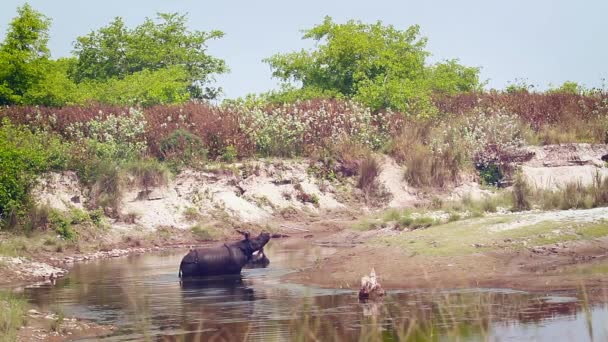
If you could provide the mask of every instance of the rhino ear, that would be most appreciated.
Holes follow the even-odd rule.
[[[237,232],[244,236],[246,240],[248,240],[250,235],[251,234],[247,231],[242,231],[237,229]]]

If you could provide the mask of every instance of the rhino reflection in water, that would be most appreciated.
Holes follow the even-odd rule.
[[[261,259],[260,254],[269,262],[263,253],[263,248],[270,239],[270,234],[266,233],[261,233],[256,237],[250,238],[249,232],[240,232],[245,238],[240,241],[223,245],[222,247],[193,249],[182,259],[179,272],[179,277],[195,277],[221,275],[235,274],[239,274],[244,266],[251,262],[256,265]],[[256,257],[254,257],[254,252],[258,252]]]

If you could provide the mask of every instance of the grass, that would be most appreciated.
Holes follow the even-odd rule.
[[[507,225],[518,218],[513,215],[504,215],[482,218],[475,218],[435,225],[426,229],[412,231],[407,233],[394,236],[376,238],[371,242],[378,245],[396,246],[417,254],[432,256],[448,256],[465,255],[494,248],[499,244],[509,248],[518,249],[528,246],[542,245],[575,240],[586,240],[600,237],[608,236],[608,220],[594,223],[581,223],[546,221],[521,227],[517,227],[501,229],[500,225]],[[514,241],[508,245],[504,244],[505,238]]]
[[[148,190],[151,188],[163,186],[167,184],[171,175],[169,168],[164,164],[155,159],[143,159],[130,162],[124,166],[124,169],[132,178],[129,183],[139,187],[143,190]]]
[[[16,339],[17,329],[27,323],[26,314],[29,306],[27,302],[24,298],[7,291],[0,291],[0,341],[4,342],[15,341]]]
[[[537,312],[552,313],[557,319],[565,318],[573,312],[586,318],[588,323],[580,332],[588,331],[592,340],[594,336],[603,336],[604,326],[594,326],[596,314],[593,310],[594,304],[589,297],[591,292],[582,285],[577,295],[578,303],[564,303],[564,312],[555,314],[555,308],[541,298],[545,295],[516,292],[509,293],[494,291],[436,291],[416,291],[386,296],[382,301],[361,302],[351,310],[331,310],[336,307],[353,306],[352,298],[320,296],[306,297],[290,304],[292,308],[280,317],[281,323],[268,322],[274,328],[279,328],[286,335],[278,336],[267,336],[267,341],[277,341],[289,336],[289,341],[358,341],[363,342],[408,341],[488,341],[497,339],[496,327],[513,326],[514,332],[525,334],[526,328],[540,324],[551,318],[537,316]],[[160,336],[151,335],[152,315],[145,299],[146,293],[132,291],[128,303],[135,313],[129,317],[138,339],[147,341],[158,340],[183,341],[203,340],[216,341],[243,341],[264,331],[256,322],[240,322],[223,329],[209,329],[217,324],[206,310],[194,311],[186,323],[181,325],[181,330],[166,332],[155,330]]]
[[[570,182],[554,190],[538,189],[532,189],[527,183],[524,177],[519,174],[516,178],[513,189],[513,211],[528,210],[535,207],[546,210],[588,209],[598,207],[608,206],[608,177],[602,177],[598,171],[595,175],[591,184],[585,185],[580,182]]]
[[[377,158],[373,154],[369,154],[362,160],[360,168],[359,175],[356,186],[363,191],[366,197],[370,196],[372,194],[377,191],[378,185],[377,178],[380,172],[380,164]]]
[[[223,234],[215,226],[198,224],[191,227],[190,230],[197,239],[202,240],[215,240]]]
[[[194,207],[188,207],[183,211],[182,215],[185,220],[189,222],[193,222],[202,219],[202,216],[198,208]]]

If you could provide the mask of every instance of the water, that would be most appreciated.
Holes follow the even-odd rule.
[[[380,303],[360,303],[354,290],[323,289],[282,282],[280,277],[300,267],[308,267],[335,250],[327,247],[295,246],[287,240],[274,240],[267,246],[266,252],[272,263],[265,269],[244,269],[241,277],[221,277],[198,282],[181,284],[177,275],[178,267],[185,250],[97,261],[75,265],[67,278],[59,280],[55,286],[44,286],[25,289],[29,300],[44,309],[61,309],[65,314],[116,326],[118,330],[104,339],[111,341],[138,341],[145,339],[164,341],[232,340],[285,341],[313,333],[321,340],[355,341],[361,337],[397,340],[406,336],[412,340],[450,341],[454,340],[525,341],[608,341],[608,308],[602,304],[586,308],[577,296],[535,294],[503,289],[474,289],[443,291],[393,291]]]

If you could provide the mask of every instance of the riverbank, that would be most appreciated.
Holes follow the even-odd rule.
[[[507,213],[461,220],[413,230],[403,230],[395,226],[366,230],[346,229],[313,242],[320,245],[337,247],[338,251],[308,268],[288,276],[286,281],[331,288],[358,288],[361,276],[367,274],[374,268],[384,288],[392,289],[435,288],[507,288],[530,291],[547,291],[576,290],[582,287],[592,288],[608,286],[608,266],[608,207],[586,210],[573,210],[542,212]]]

